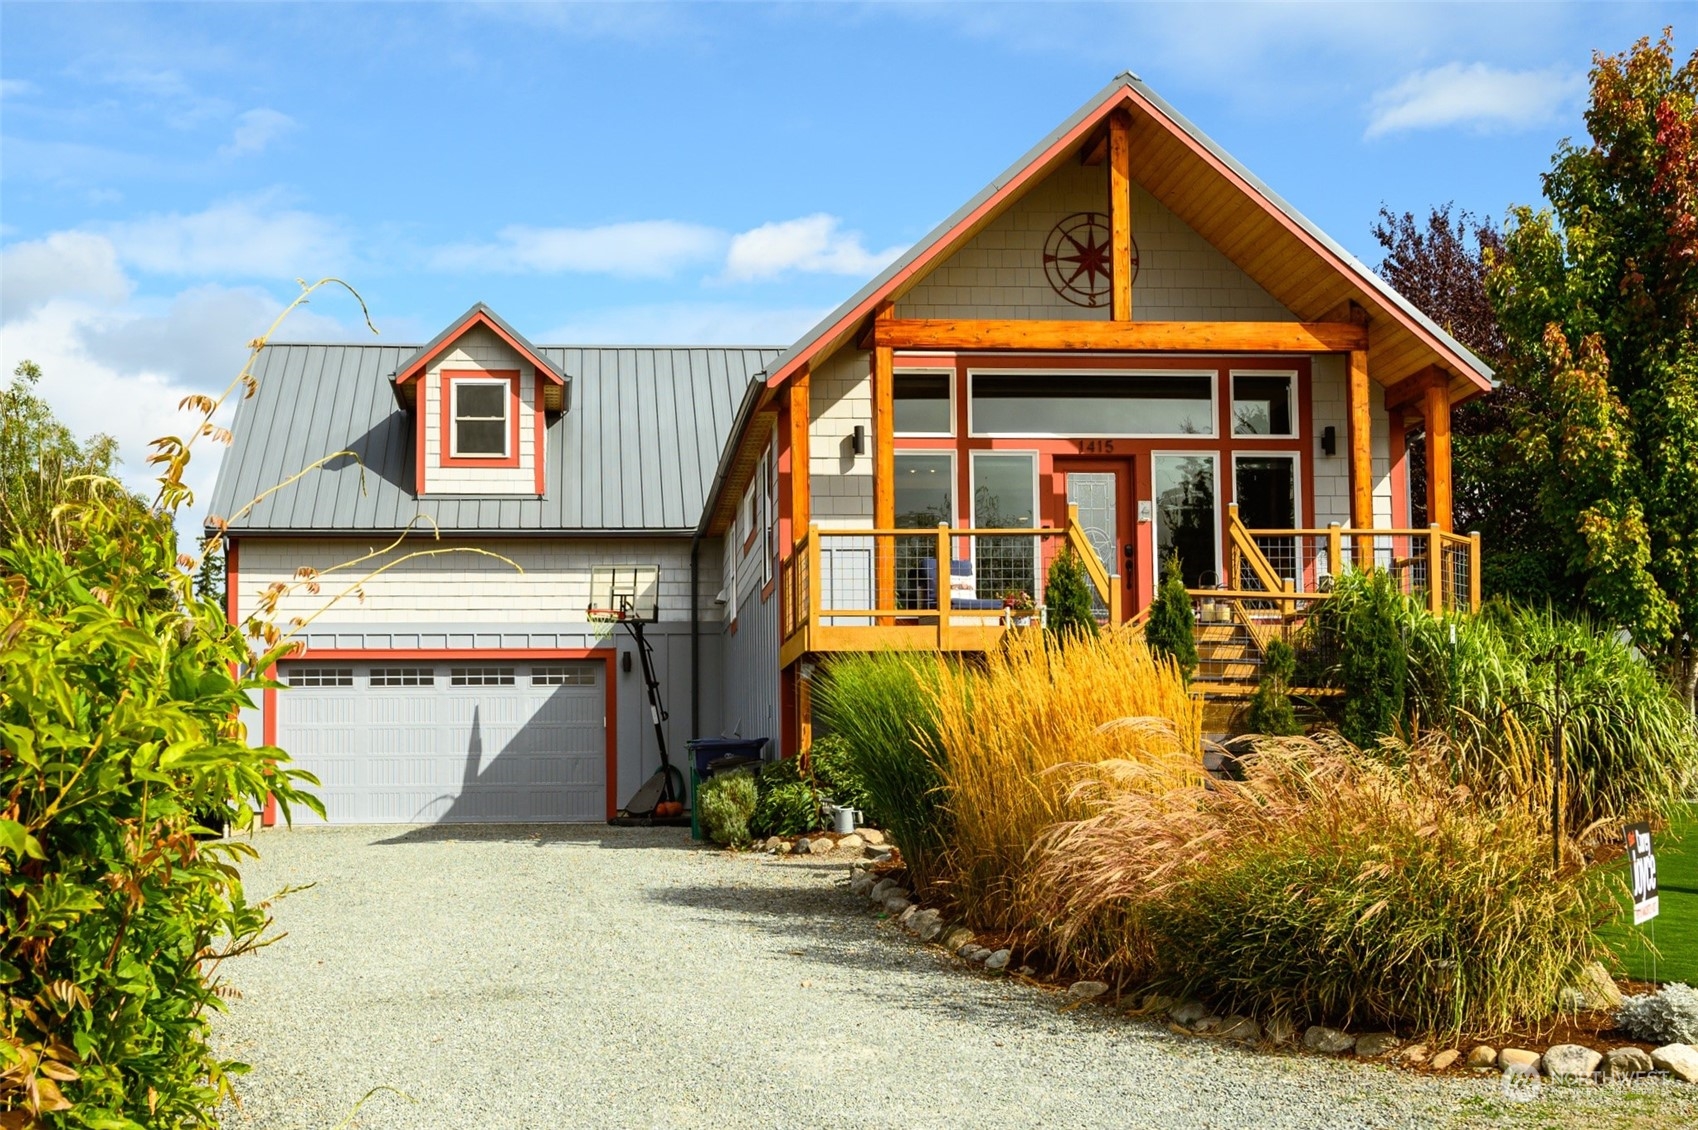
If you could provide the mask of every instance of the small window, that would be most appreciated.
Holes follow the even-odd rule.
[[[288,685],[292,687],[351,687],[353,683],[353,667],[298,667],[290,670],[288,677]]]
[[[453,400],[453,456],[503,458],[508,457],[510,385],[504,380],[455,380],[451,382]]]
[[[1295,432],[1293,425],[1292,396],[1293,378],[1292,374],[1257,373],[1233,375],[1233,433],[1237,435],[1294,436]]]
[[[515,686],[515,667],[468,667],[466,668],[451,668],[451,686]]]
[[[954,374],[949,371],[898,371],[893,374],[893,429],[897,435],[943,436],[953,435],[953,416],[951,402],[951,390]]]
[[[434,685],[434,669],[428,668],[396,667],[398,668],[372,668],[370,674],[370,685],[374,687],[413,687]]]
[[[571,666],[560,665],[532,667],[531,682],[532,686],[592,686],[596,684],[595,671],[593,667],[582,665]]]

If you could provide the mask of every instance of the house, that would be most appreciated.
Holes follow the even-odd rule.
[[[691,735],[767,736],[785,754],[811,740],[810,688],[818,660],[835,652],[896,647],[968,652],[994,647],[1064,545],[1085,559],[1103,620],[1134,619],[1151,601],[1163,558],[1177,557],[1187,585],[1255,644],[1325,595],[1339,571],[1373,562],[1442,608],[1478,605],[1478,540],[1450,530],[1450,408],[1491,387],[1487,368],[1130,74],[1121,75],[801,340],[774,349],[539,346],[480,304],[423,347],[274,345],[262,353],[258,394],[242,404],[210,510],[229,519],[230,616],[248,615],[269,585],[298,584],[279,604],[284,620],[300,616],[303,649],[277,671],[290,690],[266,693],[254,726],[320,776],[333,821],[603,820],[658,767],[654,736],[629,640],[585,611],[614,592],[654,606],[653,638],[675,761]],[[1410,529],[1407,436],[1419,427],[1427,443],[1430,529]],[[358,593],[315,615],[325,597],[368,572]],[[318,577],[312,596],[296,571],[359,563]]]

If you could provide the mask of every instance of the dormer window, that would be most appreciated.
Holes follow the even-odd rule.
[[[455,378],[451,381],[452,399],[452,455],[457,458],[505,458],[509,456],[510,384],[504,379]]]

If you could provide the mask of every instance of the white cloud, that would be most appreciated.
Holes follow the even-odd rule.
[[[219,149],[220,155],[231,156],[261,152],[277,139],[299,128],[298,123],[291,117],[278,111],[263,107],[246,111],[239,115],[231,142]]]
[[[105,230],[125,262],[145,271],[161,274],[286,278],[306,276],[317,277],[343,269],[349,258],[348,238],[339,225],[324,217],[300,210],[274,207],[272,196],[233,200],[193,214],[162,214],[108,226]]]
[[[793,271],[870,277],[902,253],[900,246],[873,253],[867,250],[859,233],[841,231],[839,218],[821,213],[790,220],[770,222],[733,237],[727,257],[724,277],[731,281],[749,281],[769,279]]]
[[[104,235],[65,230],[38,240],[16,243],[0,250],[0,322],[8,322],[56,298],[85,298],[111,305],[127,299],[132,285],[122,271],[116,249]]]
[[[35,93],[37,89],[34,84],[26,80],[16,79],[0,79],[0,98],[10,99]]]
[[[1558,119],[1585,90],[1585,76],[1565,69],[1510,71],[1479,63],[1468,65],[1454,62],[1414,73],[1373,96],[1370,121],[1364,136],[1371,138],[1399,131],[1469,125],[1478,129],[1516,129],[1539,125]]]
[[[600,273],[636,277],[667,277],[684,266],[718,257],[727,242],[725,234],[711,227],[673,221],[661,220],[618,223],[588,228],[509,226],[501,230],[494,242],[460,244],[442,248],[432,256],[432,265],[441,270],[478,270],[496,273]]]
[[[564,342],[616,345],[654,344],[659,345],[694,344],[787,346],[829,312],[826,307],[766,308],[727,303],[665,303],[581,311],[568,322],[531,337],[539,343]]]

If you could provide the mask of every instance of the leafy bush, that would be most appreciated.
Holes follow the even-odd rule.
[[[1263,659],[1261,678],[1249,710],[1247,722],[1251,732],[1272,736],[1293,736],[1302,732],[1288,693],[1290,682],[1296,668],[1295,650],[1281,638],[1270,640]]]
[[[1162,564],[1162,579],[1151,607],[1145,629],[1145,638],[1149,648],[1154,655],[1171,657],[1187,680],[1197,668],[1198,660],[1195,637],[1195,615],[1181,573],[1178,557],[1171,554]]]
[[[1093,601],[1084,562],[1067,545],[1054,559],[1048,571],[1044,595],[1047,629],[1059,641],[1066,643],[1076,638],[1095,638],[1100,630],[1093,609]]]
[[[856,762],[846,741],[841,735],[829,734],[815,738],[809,753],[816,787],[820,796],[840,806],[865,811],[873,807],[868,792],[859,775]]]
[[[242,1065],[217,1056],[209,1043],[209,1012],[221,1008],[219,962],[262,945],[269,922],[265,906],[248,902],[235,865],[255,854],[249,844],[196,839],[206,821],[246,829],[270,792],[286,814],[293,805],[323,809],[299,788],[312,777],[288,768],[283,750],[249,745],[236,713],[266,681],[248,672],[267,670],[282,648],[255,659],[217,602],[193,597],[191,576],[178,570],[171,514],[149,511],[108,483],[61,507],[52,521],[20,529],[0,554],[0,666],[0,794],[8,798],[0,824],[0,872],[6,886],[0,979],[5,985],[5,1029],[0,1038],[0,1100],[6,1125],[33,1124],[35,1115],[56,1127],[208,1127]]]
[[[939,769],[943,757],[937,734],[935,686],[945,670],[945,662],[934,656],[888,652],[840,654],[828,663],[812,694],[817,722],[824,731],[842,741],[849,770],[845,775],[859,784],[869,820],[893,837],[916,883],[927,884],[947,837],[946,820],[939,804]]]
[[[1405,748],[1397,764],[1297,739],[1265,744],[1244,763],[1245,780],[1159,795],[1106,787],[1095,791],[1091,816],[1056,827],[1039,842],[1038,879],[1056,894],[1047,920],[1051,947],[1075,969],[1118,978],[1158,977],[1179,992],[1206,994],[1218,1009],[1347,1025],[1451,1033],[1546,1017],[1580,966],[1598,955],[1592,927],[1614,904],[1595,876],[1574,867],[1552,877],[1543,823],[1536,808],[1488,803],[1451,780],[1447,753],[1436,744]]]
[[[1417,610],[1412,601],[1398,590],[1395,580],[1385,569],[1367,573],[1347,572],[1339,578],[1332,598],[1321,603],[1309,621],[1308,630],[1319,649],[1337,658],[1332,676],[1345,693],[1339,728],[1345,738],[1359,747],[1371,748],[1383,737],[1394,733],[1404,718],[1409,641],[1406,629]]]
[[[756,810],[758,793],[754,775],[746,770],[737,770],[712,776],[698,788],[696,802],[700,810],[700,822],[704,831],[713,842],[726,846],[746,845],[750,837],[750,821]]]
[[[1698,992],[1681,982],[1663,986],[1657,993],[1626,997],[1616,1015],[1617,1025],[1635,1039],[1662,1044],[1677,1043],[1698,1044]]]
[[[758,799],[749,823],[751,836],[794,835],[816,830],[820,827],[820,801],[813,782],[804,771],[801,758],[791,757],[768,763],[756,777]]]
[[[1114,762],[1121,787],[1163,792],[1201,779],[1200,714],[1175,663],[1154,657],[1136,633],[1120,631],[1065,646],[1044,635],[1020,640],[989,657],[984,671],[957,667],[936,685],[938,730],[945,754],[940,769],[951,831],[946,857],[949,892],[976,925],[995,930],[1019,930],[1034,922],[1036,893],[1030,886],[1028,850],[1048,826],[1083,813],[1071,796],[1077,773],[1099,763]]]

